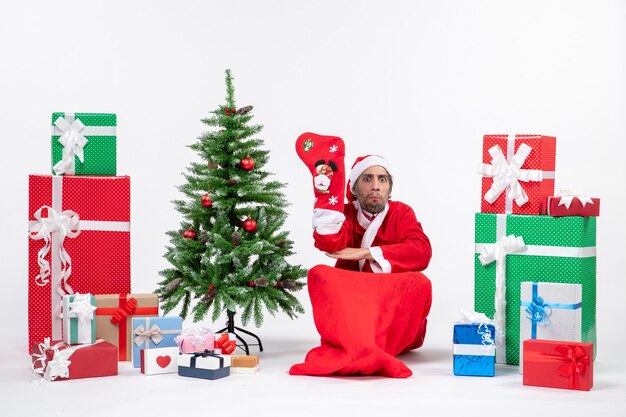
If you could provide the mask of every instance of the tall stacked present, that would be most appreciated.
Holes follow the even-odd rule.
[[[494,319],[497,328],[496,345],[496,359],[498,363],[519,364],[520,337],[520,282],[525,281],[582,284],[582,321],[581,336],[583,341],[595,342],[595,217],[557,217],[541,216],[546,210],[547,197],[554,195],[554,177],[556,138],[536,135],[485,135],[483,142],[483,163],[479,170],[483,177],[481,212],[475,215],[475,310],[483,312]]]
[[[101,176],[116,174],[116,156],[115,115],[79,113],[54,113],[53,118],[53,172],[64,175],[29,175],[29,346],[40,343],[47,337],[57,340],[62,339],[62,299],[64,294],[117,294],[130,292],[130,178],[126,176]]]

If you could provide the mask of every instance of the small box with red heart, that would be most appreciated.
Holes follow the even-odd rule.
[[[140,368],[142,374],[151,375],[171,373],[177,373],[178,369],[178,361],[179,351],[178,347],[166,347],[162,348],[144,349],[140,351]]]

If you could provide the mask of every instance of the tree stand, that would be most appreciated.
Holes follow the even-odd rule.
[[[251,332],[241,328],[234,325],[234,318],[235,312],[227,309],[227,326],[217,331],[219,333],[226,331],[229,333],[233,333],[236,337],[242,344],[236,346],[245,351],[246,355],[249,355],[249,346],[259,346],[259,349],[262,353],[263,349],[262,344],[260,339],[258,336]],[[246,334],[255,338],[258,343],[254,344],[249,344],[238,334],[237,334],[236,330],[242,333]]]

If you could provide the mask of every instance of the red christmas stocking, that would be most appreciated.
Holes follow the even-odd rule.
[[[301,160],[305,163],[311,173],[315,198],[314,209],[313,226],[320,234],[336,233],[344,219],[343,215],[345,186],[345,170],[344,166],[345,148],[343,139],[333,136],[324,136],[308,132],[299,136],[296,142],[296,151]]]

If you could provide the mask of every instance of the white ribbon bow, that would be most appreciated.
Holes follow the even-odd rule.
[[[85,294],[75,293],[73,300],[69,305],[69,311],[67,314],[69,318],[78,318],[78,320],[82,322],[89,321],[93,320],[94,312],[97,308],[91,304],[91,294]]]
[[[37,285],[44,286],[48,284],[51,270],[49,262],[45,258],[51,248],[51,243],[52,233],[56,232],[58,237],[59,247],[59,256],[61,263],[61,286],[58,290],[62,296],[64,286],[69,294],[74,293],[67,283],[71,272],[71,258],[63,246],[63,242],[66,237],[73,238],[77,237],[80,233],[78,214],[70,210],[63,211],[59,214],[52,208],[48,206],[43,206],[34,213],[36,222],[31,225],[30,230],[30,238],[36,240],[43,239],[45,243],[38,253],[38,263],[40,268],[40,272],[35,278]],[[47,209],[48,216],[44,219],[42,216],[43,209]]]
[[[61,116],[53,123],[63,132],[58,140],[63,147],[62,159],[52,167],[56,175],[69,174],[73,174],[75,170],[75,155],[82,162],[84,162],[84,156],[83,147],[87,144],[88,140],[83,136],[82,132],[85,126],[79,119],[75,119],[71,124]]]
[[[574,198],[578,198],[580,201],[583,207],[585,207],[587,203],[594,204],[593,200],[589,197],[581,193],[575,191],[569,190],[561,190],[558,194],[561,198],[558,205],[560,206],[564,205],[568,210]]]
[[[135,330],[136,337],[135,337],[134,341],[137,346],[140,346],[148,340],[152,340],[157,345],[163,340],[163,336],[161,334],[161,330],[156,324],[152,324],[151,329],[145,329],[144,325],[138,326]]]
[[[69,366],[71,363],[68,358],[74,353],[74,350],[69,348],[69,346],[62,342],[57,343],[55,346],[50,346],[50,338],[45,338],[43,343],[39,343],[39,348],[40,354],[33,353],[33,357],[37,358],[33,361],[32,368],[35,373],[43,377],[42,381],[53,381],[57,378],[69,378]],[[47,350],[53,350],[53,358],[49,361],[47,361]],[[61,346],[67,346],[67,348],[60,350]]]
[[[483,266],[495,261],[496,265],[496,277],[495,310],[494,319],[496,331],[496,350],[500,356],[505,354],[506,317],[506,255],[523,250],[526,246],[522,237],[518,236],[510,235],[501,237],[494,245],[487,245],[480,251],[479,260]],[[501,358],[498,362],[502,362]]]
[[[521,186],[520,181],[526,182],[531,181],[542,181],[543,176],[541,170],[537,170],[521,169],[521,167],[532,150],[529,145],[522,143],[509,163],[498,145],[493,146],[488,151],[492,158],[491,165],[482,163],[478,171],[482,176],[493,177],[493,184],[483,198],[492,205],[505,189],[509,188],[510,197],[515,200],[518,206],[524,205],[528,200],[528,196]]]

